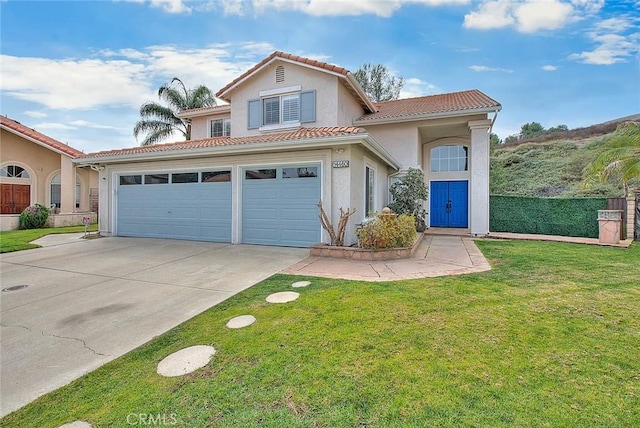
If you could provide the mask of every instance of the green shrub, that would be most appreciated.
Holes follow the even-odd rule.
[[[42,228],[46,223],[48,219],[50,210],[48,208],[40,204],[36,204],[28,207],[20,214],[20,229],[33,229]]]
[[[416,230],[420,231],[424,231],[426,227],[425,219],[426,213],[423,205],[428,196],[428,190],[425,183],[422,170],[414,168],[409,168],[406,174],[392,185],[389,190],[392,196],[392,200],[389,205],[393,212],[399,214],[404,214],[414,217],[416,222]]]
[[[607,198],[541,198],[494,195],[490,196],[490,232],[504,232],[568,236],[597,238],[599,233],[599,227],[597,219],[597,211],[607,209]]]
[[[369,249],[399,248],[404,247],[410,247],[413,243],[416,236],[415,224],[415,217],[403,214],[399,216],[392,215],[388,216],[380,215],[362,225],[356,232],[359,240],[359,247]]]

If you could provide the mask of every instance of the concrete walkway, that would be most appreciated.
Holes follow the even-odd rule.
[[[69,235],[49,235],[36,241],[42,248],[3,254],[0,258],[0,280],[3,290],[0,297],[0,417],[110,361],[260,281],[301,260],[308,255],[308,249],[226,244],[176,240],[114,237],[84,240],[81,233]]]
[[[433,236],[429,235],[424,237],[413,257],[405,259],[382,261],[361,261],[319,257],[309,257],[283,271],[286,274],[366,281],[389,281],[464,274],[486,271],[492,269],[471,238],[456,236]]]

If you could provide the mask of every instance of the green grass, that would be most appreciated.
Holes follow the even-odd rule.
[[[40,247],[29,242],[50,234],[70,233],[79,232],[84,232],[84,226],[69,226],[71,227],[33,229],[8,231],[4,232],[0,232],[0,253],[4,253],[29,249]],[[94,224],[89,227],[89,231],[97,231],[97,224]]]
[[[495,268],[485,273],[389,283],[372,283],[276,275],[215,307],[141,347],[2,419],[2,427],[54,427],[80,418],[98,426],[127,426],[127,415],[151,414],[183,427],[320,427],[477,426],[506,427],[526,426],[609,427],[640,426],[640,245],[635,244],[628,250],[571,244],[516,241],[481,241],[477,244]],[[182,378],[162,378],[155,373],[157,363],[172,352],[196,344],[212,345],[219,351],[208,366]],[[313,281],[297,301],[284,305],[268,305],[263,299],[272,292],[289,290],[292,282],[305,279]],[[252,313],[259,321],[246,329],[232,330],[223,327],[230,317]]]

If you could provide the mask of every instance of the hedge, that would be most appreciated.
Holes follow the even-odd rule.
[[[599,234],[599,225],[597,219],[597,211],[607,209],[607,198],[544,198],[492,195],[490,199],[490,231],[497,232],[507,232],[597,238]]]

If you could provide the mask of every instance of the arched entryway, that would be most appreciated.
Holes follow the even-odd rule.
[[[19,165],[13,164],[8,164],[0,168],[0,201],[0,214],[19,214],[31,204],[31,176],[25,168]]]

